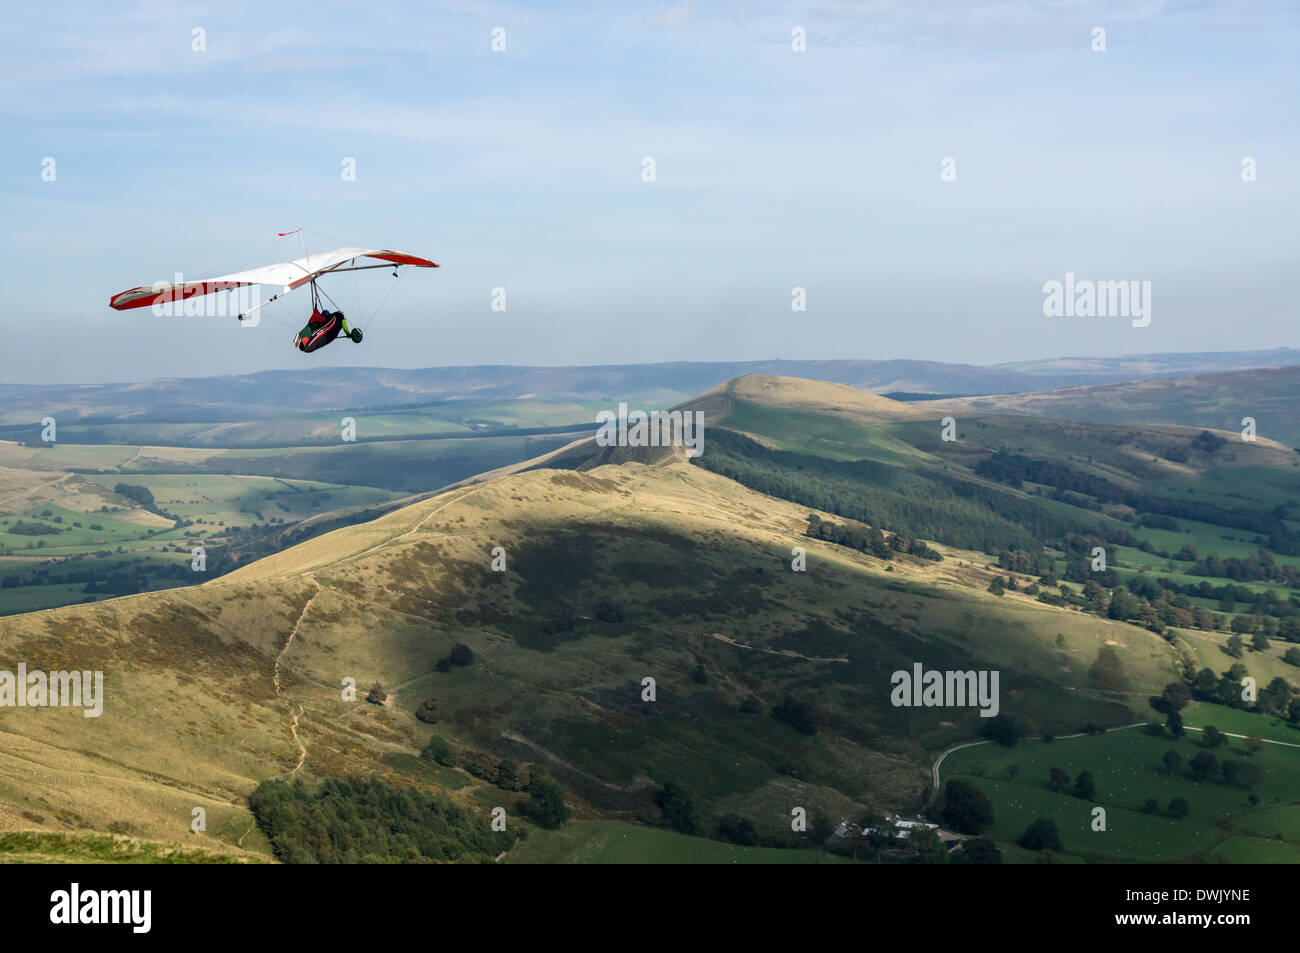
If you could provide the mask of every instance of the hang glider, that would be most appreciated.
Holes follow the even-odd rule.
[[[327,274],[407,265],[428,268],[440,267],[435,262],[409,254],[385,249],[341,248],[330,252],[308,255],[303,258],[208,279],[176,283],[158,282],[150,286],[136,287],[112,296],[109,303],[110,307],[119,311],[169,303],[250,285],[265,285],[282,289],[264,302],[268,303],[306,284],[314,284],[316,279]],[[384,264],[356,264],[356,259],[376,259]]]

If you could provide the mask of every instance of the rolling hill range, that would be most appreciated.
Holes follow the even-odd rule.
[[[1281,582],[1252,582],[1235,614],[1216,596],[1157,589],[1147,575],[1196,568],[1160,555],[1184,529],[1204,548],[1215,536],[1183,514],[1231,520],[1233,538],[1277,544],[1277,573],[1300,559],[1282,552],[1296,534],[1293,451],[1266,440],[1239,447],[1182,427],[1134,428],[993,415],[961,416],[954,441],[942,440],[941,412],[834,384],[752,374],[714,388],[684,405],[706,416],[705,453],[691,462],[677,449],[599,447],[591,438],[299,543],[204,584],[0,619],[0,669],[102,669],[106,698],[98,719],[68,709],[0,708],[0,827],[23,854],[90,851],[94,835],[112,835],[120,852],[186,851],[214,860],[292,859],[293,846],[270,841],[251,815],[248,797],[266,779],[368,777],[445,795],[483,821],[500,804],[529,835],[523,857],[583,850],[573,838],[609,838],[611,823],[660,836],[666,785],[691,793],[694,833],[709,835],[724,817],[744,817],[768,846],[795,846],[790,810],[831,818],[916,809],[927,801],[932,760],[941,749],[976,737],[987,722],[974,707],[895,707],[890,673],[910,669],[999,671],[1000,709],[1025,735],[1064,734],[1089,725],[1120,726],[1153,716],[1146,700],[1199,662],[1213,667],[1229,621],[1248,610],[1278,625],[1290,618]],[[515,796],[489,781],[502,760],[559,778],[577,823],[556,834],[519,819]],[[1252,652],[1243,665],[1262,682],[1289,674],[1278,642]],[[1084,556],[1095,542],[1111,550],[1112,572],[1087,575]],[[419,757],[435,736],[458,751],[451,765]],[[190,830],[193,808],[206,809],[206,831]],[[357,700],[342,700],[345,678],[358,687]],[[792,569],[797,549],[806,550],[806,572]]]
[[[1017,362],[995,365],[997,369],[1047,376],[1063,374],[1108,375],[1115,381],[1132,380],[1163,376],[1181,376],[1263,368],[1295,366],[1300,363],[1300,350],[1288,346],[1265,350],[1141,354],[1107,357],[1069,357]]]
[[[53,414],[61,425],[78,425],[78,441],[239,446],[292,439],[310,439],[312,428],[296,421],[300,414],[324,410],[372,410],[429,407],[425,429],[459,429],[464,418],[509,422],[511,411],[500,402],[555,402],[546,414],[532,413],[531,420],[540,426],[590,421],[585,404],[626,400],[657,408],[680,402],[732,378],[754,373],[823,380],[881,393],[998,394],[1240,369],[1299,365],[1300,349],[1283,348],[1257,351],[1135,355],[1119,358],[1059,358],[990,367],[916,360],[790,360],[556,367],[506,366],[437,367],[418,369],[354,368],[307,368],[210,378],[171,378],[143,382],[92,384],[0,384],[0,439],[37,440],[40,419]],[[271,418],[286,419],[272,431],[248,422]],[[449,428],[437,425],[443,417],[452,420]]]
[[[1058,419],[1128,424],[1134,421],[1212,428],[1240,434],[1244,417],[1254,417],[1259,435],[1270,437],[1289,447],[1300,447],[1300,366],[1168,377],[1099,386],[1072,387],[1035,393],[1009,394],[928,402],[926,406],[937,407],[956,413],[998,413],[1040,416]]]

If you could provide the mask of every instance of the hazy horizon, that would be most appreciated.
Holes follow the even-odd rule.
[[[509,367],[523,369],[551,369],[654,366],[680,364],[736,364],[782,362],[893,362],[910,361],[936,363],[987,369],[997,369],[1023,363],[1086,360],[1131,360],[1143,358],[1262,352],[1277,350],[1300,350],[1289,345],[1276,345],[1232,351],[1211,351],[1136,352],[1121,354],[1054,354],[989,364],[979,364],[957,361],[932,361],[926,358],[883,357],[879,358],[848,357],[766,358],[613,362],[560,364],[499,361],[474,364],[413,364],[409,366],[339,363],[331,366],[337,370],[411,371],[443,369],[467,369],[479,367]],[[56,380],[28,380],[0,379],[0,386],[47,385],[57,386],[135,384],[164,379],[196,379],[266,373],[291,373],[326,369],[316,365],[307,364],[295,366],[277,366],[211,374],[169,374],[138,378]],[[1159,376],[1180,376],[1193,374],[1226,372],[1233,369],[1179,372]]]

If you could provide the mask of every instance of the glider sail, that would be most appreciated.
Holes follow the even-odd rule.
[[[265,285],[279,287],[280,291],[269,300],[273,300],[326,274],[405,265],[430,268],[440,267],[435,262],[409,254],[387,249],[340,248],[329,252],[309,255],[299,259],[208,279],[175,283],[158,282],[153,285],[133,288],[112,296],[109,303],[114,310],[126,310],[179,301],[249,285]],[[356,260],[362,258],[376,259],[384,264],[357,265]]]

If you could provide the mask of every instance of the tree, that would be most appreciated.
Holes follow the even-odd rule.
[[[1262,748],[1263,741],[1257,736],[1249,736],[1245,742],[1248,753],[1252,755],[1257,754]]]
[[[993,806],[987,797],[972,783],[966,779],[956,778],[948,781],[945,785],[942,816],[945,824],[957,833],[979,835],[993,823]]]
[[[388,700],[388,694],[379,681],[376,681],[367,694],[366,699],[370,704],[382,705]]]
[[[1207,725],[1203,731],[1203,737],[1205,745],[1211,748],[1216,748],[1225,743],[1227,739],[1219,729],[1212,725]]]
[[[1196,676],[1192,683],[1191,688],[1194,697],[1203,700],[1215,700],[1219,678],[1211,668],[1205,666]]]
[[[948,852],[946,846],[942,843],[936,830],[929,828],[914,828],[909,834],[907,840],[908,848],[916,852],[919,862],[929,864],[948,863]]]
[[[724,816],[720,819],[717,826],[717,835],[718,839],[743,846],[757,846],[759,842],[758,834],[752,822],[735,813]]]
[[[450,763],[450,744],[443,738],[437,735],[432,735],[420,754],[423,759],[446,765]]]
[[[1053,821],[1045,819],[1038,819],[1031,823],[1018,843],[1024,848],[1037,851],[1048,850],[1060,850],[1062,846],[1058,829]]]
[[[1160,807],[1158,802],[1153,798],[1148,798],[1145,802],[1142,808],[1142,812],[1149,814],[1160,814]]]
[[[1176,819],[1181,819],[1186,817],[1189,811],[1189,805],[1187,801],[1180,797],[1175,797],[1170,802],[1166,811],[1167,816]]]
[[[1021,733],[1019,724],[1012,718],[1006,715],[998,715],[988,720],[982,731],[984,736],[1006,747],[1012,747],[1017,744]]]
[[[977,837],[965,841],[960,849],[953,852],[951,858],[953,863],[976,864],[1002,864],[1002,856],[1000,851],[989,837]]]
[[[1143,603],[1135,597],[1124,586],[1119,586],[1114,589],[1108,611],[1109,618],[1122,621],[1126,621],[1137,617],[1141,612]]]
[[[659,808],[664,820],[679,831],[689,834],[694,833],[696,828],[693,800],[682,787],[670,781],[664,784],[655,796],[654,801]]]
[[[1075,796],[1081,799],[1088,800],[1094,799],[1095,791],[1095,782],[1090,772],[1085,769],[1079,773],[1075,780],[1074,789]]]
[[[1180,712],[1191,700],[1191,690],[1183,681],[1168,683],[1162,693],[1162,698],[1173,712]]]
[[[503,790],[515,790],[515,785],[517,781],[517,767],[514,761],[507,759],[502,759],[497,766],[497,772],[495,780],[496,785]]]
[[[1070,786],[1070,776],[1062,769],[1058,767],[1052,767],[1049,772],[1049,785],[1051,789],[1059,793],[1062,792]]]
[[[474,655],[470,647],[462,643],[457,643],[452,648],[448,657],[453,665],[462,667],[471,665],[474,659]]]
[[[1284,661],[1294,666],[1300,667],[1300,648],[1293,646],[1288,648],[1283,657]]]
[[[1128,680],[1124,674],[1120,658],[1114,648],[1110,646],[1102,646],[1099,650],[1096,658],[1089,672],[1089,678],[1097,688],[1110,691],[1122,691],[1127,688]]]
[[[1286,712],[1290,703],[1292,692],[1290,684],[1283,678],[1276,675],[1259,695],[1258,706],[1263,712],[1271,714],[1282,714]]]
[[[1270,644],[1266,634],[1262,631],[1257,631],[1253,634],[1252,641],[1252,646],[1255,651],[1262,652],[1268,649]]]
[[[1244,644],[1239,635],[1234,634],[1228,640],[1226,647],[1226,653],[1235,658],[1241,658],[1243,653]]]
[[[440,700],[436,697],[431,697],[425,699],[415,714],[418,720],[428,724],[435,724],[439,721],[440,715]]]
[[[1217,760],[1215,756],[1206,751],[1200,751],[1189,761],[1189,767],[1195,777],[1199,780],[1203,780],[1217,773]]]
[[[1171,774],[1175,773],[1181,765],[1181,757],[1178,752],[1171,749],[1165,752],[1162,758],[1163,763],[1167,772]]]
[[[565,803],[563,789],[557,781],[548,775],[539,775],[533,779],[528,788],[529,798],[524,807],[524,812],[533,822],[546,829],[557,829],[569,819],[571,812]]]
[[[1185,733],[1182,716],[1176,711],[1170,713],[1166,726],[1175,739],[1182,737]]]

